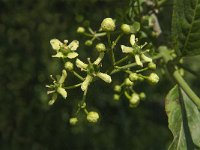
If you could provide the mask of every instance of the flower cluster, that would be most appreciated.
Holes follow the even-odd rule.
[[[116,39],[112,39],[112,33],[118,30],[116,25],[116,21],[111,18],[105,18],[102,22],[100,27],[98,31],[88,28],[88,30],[83,27],[78,27],[77,32],[92,39],[85,40],[85,46],[91,46],[95,44],[95,49],[98,53],[98,57],[92,62],[93,58],[87,58],[86,63],[79,58],[79,54],[76,50],[78,49],[79,45],[79,41],[75,40],[68,44],[68,40],[61,41],[57,39],[50,40],[51,48],[57,53],[51,56],[61,59],[64,63],[64,68],[62,71],[62,75],[55,78],[51,75],[53,82],[52,84],[45,86],[50,89],[47,93],[52,94],[52,98],[49,102],[49,106],[53,104],[57,98],[58,95],[61,95],[65,100],[67,97],[67,89],[80,88],[83,92],[82,100],[78,103],[78,107],[76,112],[73,117],[69,118],[69,122],[72,126],[76,124],[80,121],[77,115],[82,110],[86,115],[86,121],[93,123],[97,122],[99,118],[99,114],[94,111],[88,111],[86,98],[91,83],[97,80],[102,80],[110,85],[112,82],[112,74],[119,72],[124,72],[124,78],[121,84],[115,85],[114,88],[115,93],[113,97],[114,100],[119,101],[123,94],[129,101],[129,106],[133,108],[138,106],[141,100],[145,99],[146,96],[144,92],[136,92],[134,89],[135,86],[139,85],[140,82],[147,81],[153,85],[159,81],[159,77],[156,73],[151,71],[156,70],[156,65],[153,61],[153,59],[151,56],[151,49],[144,48],[148,45],[148,43],[140,44],[138,38],[135,37],[139,31],[140,24],[138,22],[134,22],[132,25],[124,24],[121,25],[119,30],[120,34],[118,35]],[[123,36],[128,36],[130,40],[129,41],[131,46],[124,46],[128,43],[120,45],[122,54],[117,57],[115,55],[118,43]],[[68,85],[65,81],[68,73],[72,74],[77,78],[79,82],[72,85]],[[104,43],[103,42],[99,42],[102,38],[106,38],[108,42]],[[151,73],[148,75],[142,73],[146,71]],[[105,56],[110,59],[110,61],[106,61]],[[102,67],[104,67],[104,71],[102,71]]]

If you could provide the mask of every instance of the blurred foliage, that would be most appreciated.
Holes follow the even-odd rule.
[[[50,59],[51,54],[49,40],[55,37],[59,39],[78,39],[75,33],[77,26],[90,24],[93,28],[98,28],[102,19],[106,17],[113,17],[123,22],[129,5],[129,1],[113,0],[53,0],[49,1],[45,0],[1,0],[0,3],[0,100],[0,149],[5,150],[18,150],[29,149],[33,150],[80,149],[92,149],[96,150],[107,149],[122,149],[127,150],[131,149],[142,150],[161,150],[166,148],[172,136],[167,127],[167,119],[164,110],[164,96],[171,85],[163,78],[161,83],[155,88],[145,86],[144,89],[149,98],[136,109],[130,109],[124,99],[119,102],[112,101],[112,89],[105,88],[105,85],[100,83],[99,87],[92,87],[97,94],[89,93],[89,99],[93,105],[101,114],[101,121],[96,125],[91,125],[84,121],[80,124],[74,127],[69,125],[68,120],[73,111],[71,106],[81,97],[80,90],[76,90],[70,93],[69,97],[66,101],[61,98],[51,107],[48,106],[48,98],[46,94],[45,84],[49,82],[48,75],[60,68],[61,65]],[[169,1],[158,16],[161,21],[161,26],[164,31],[164,36],[160,38],[161,44],[164,40],[165,35],[169,35],[170,27],[169,11],[171,7],[171,1]],[[82,51],[83,56],[87,54],[91,55],[91,52],[83,46]]]

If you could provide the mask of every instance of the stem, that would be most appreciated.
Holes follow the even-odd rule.
[[[110,47],[110,50],[109,50],[112,63],[113,68],[115,63],[115,58],[114,53],[112,47],[111,38],[110,37],[110,33],[108,31],[107,35],[108,39],[108,43]]]
[[[140,5],[140,0],[137,0],[138,11],[139,15],[141,14]]]
[[[76,112],[76,116],[78,114],[82,107],[84,110],[85,112],[85,106],[84,108],[81,106],[83,106],[85,102],[88,89],[86,89],[83,94],[82,100],[80,102],[78,106],[78,108]]]
[[[149,69],[148,67],[141,69],[136,71],[136,73],[139,73],[145,71]]]
[[[128,56],[126,56],[124,57],[115,63],[115,65],[117,65],[125,61],[130,57]]]
[[[66,89],[71,89],[76,88],[80,86],[81,86],[82,83],[78,83],[80,84],[76,84],[71,86],[63,87]]]
[[[97,37],[101,37],[106,35],[106,32],[102,32],[104,33],[96,33],[95,36]]]
[[[179,85],[184,91],[193,102],[197,105],[198,109],[200,109],[200,99],[194,92],[182,77],[179,73],[177,69],[175,72],[174,70],[173,76],[176,81]]]
[[[78,78],[83,81],[84,81],[84,78],[76,72],[74,71],[71,72]]]
[[[113,70],[111,73],[112,74],[116,73],[122,70],[124,70],[128,68],[131,68],[137,66],[137,64],[136,63],[133,63],[119,67],[118,68]],[[159,55],[153,57],[152,60],[154,60],[159,59],[163,57],[161,54],[157,54]],[[147,62],[143,61],[141,62],[145,63]]]
[[[183,69],[197,77],[199,77],[200,75],[200,74],[197,73],[189,68],[182,64],[178,64],[179,67],[183,68]]]

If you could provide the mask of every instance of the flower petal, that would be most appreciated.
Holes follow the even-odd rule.
[[[100,53],[99,57],[97,58],[93,64],[98,65],[99,65],[99,64],[102,60],[104,56],[104,53]]]
[[[112,81],[111,76],[107,75],[109,74],[99,72],[98,74],[97,72],[97,76],[103,80],[108,83],[111,83]]]
[[[62,70],[62,75],[59,80],[58,82],[59,84],[63,84],[67,76],[67,74],[66,70]]]
[[[57,91],[65,100],[67,96],[67,93],[65,89],[61,87],[58,87]]]
[[[135,45],[135,35],[133,33],[130,37],[130,42],[132,46]]]
[[[143,67],[143,63],[142,63],[138,54],[136,54],[135,57],[136,64],[142,67]]]
[[[82,60],[76,59],[76,66],[81,69],[86,69],[88,65],[81,61]]]
[[[68,53],[67,56],[69,59],[72,59],[78,56],[78,53],[74,52],[70,52],[72,53]]]
[[[57,51],[58,51],[63,43],[58,40],[59,39],[53,39],[49,41],[51,42],[50,43],[53,49]]]
[[[63,58],[64,56],[62,52],[58,52],[56,55],[52,55],[52,57]]]
[[[78,48],[79,44],[79,41],[75,40],[73,40],[68,46],[69,49],[73,51],[74,51]]]
[[[122,52],[125,53],[130,53],[134,50],[133,49],[132,47],[128,47],[124,45],[121,45]]]
[[[148,62],[152,62],[152,59],[151,58],[146,56],[145,54],[141,54],[141,58],[145,61]]]
[[[85,91],[88,87],[93,78],[91,75],[87,75],[84,81],[81,86],[82,91]]]

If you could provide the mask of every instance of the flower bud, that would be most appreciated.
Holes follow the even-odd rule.
[[[85,28],[83,27],[78,27],[77,29],[77,33],[81,33],[80,34],[85,32]]]
[[[74,67],[73,63],[72,63],[68,61],[68,62],[65,63],[65,69],[69,70],[67,71],[72,71]]]
[[[67,93],[65,89],[61,87],[59,87],[58,86],[57,91],[65,100],[67,96]]]
[[[70,117],[69,123],[72,125],[76,125],[78,121],[79,120],[75,117],[71,118]]]
[[[154,70],[156,69],[156,64],[152,62],[151,62],[149,63],[148,64],[148,68]]]
[[[102,43],[100,43],[96,45],[96,50],[99,52],[104,52],[106,49],[105,45]]]
[[[114,93],[113,98],[115,101],[119,101],[120,99],[120,95],[116,94],[115,95]]]
[[[108,32],[116,30],[115,29],[115,23],[113,19],[111,18],[106,18],[102,21],[101,26],[101,28],[102,30]]]
[[[93,43],[93,41],[91,40],[87,40],[85,43],[86,46],[91,46]]]
[[[140,98],[138,94],[134,93],[133,93],[130,100],[129,99],[130,105],[130,107],[137,107],[140,101]]]
[[[138,80],[138,76],[137,73],[130,73],[129,77],[130,81],[134,81]]]
[[[116,92],[121,92],[121,86],[119,85],[115,85],[114,90]]]
[[[142,91],[139,95],[140,99],[143,100],[146,98],[146,94],[143,92]]]
[[[134,84],[132,81],[131,82],[129,78],[126,78],[125,81],[125,85],[128,86],[133,86]]]
[[[96,112],[91,111],[91,113],[90,111],[87,115],[87,119],[89,122],[96,123],[97,122],[99,118],[99,114]]]
[[[151,84],[155,85],[154,84],[158,83],[159,79],[158,75],[155,73],[151,73],[148,78],[148,80]]]
[[[129,34],[131,30],[131,29],[130,25],[126,24],[122,24],[121,26],[121,30],[126,34]]]

